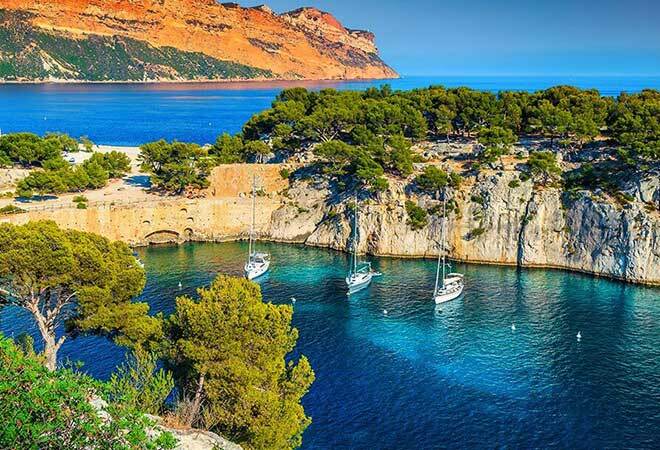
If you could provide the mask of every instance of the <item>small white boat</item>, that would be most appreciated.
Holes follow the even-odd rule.
[[[434,293],[433,297],[436,304],[444,303],[457,298],[462,294],[464,287],[464,274],[452,273],[446,274],[446,268],[449,264],[446,261],[446,234],[445,229],[446,219],[446,196],[443,192],[443,208],[442,231],[441,245],[439,250]],[[442,278],[439,277],[442,271]]]
[[[362,263],[356,269],[352,270],[346,278],[346,282],[348,289],[348,293],[351,294],[363,289],[367,287],[373,279],[374,273],[371,268],[371,263]]]
[[[355,203],[354,226],[352,244],[351,243],[352,249],[351,257],[352,261],[351,268],[345,280],[348,288],[348,295],[359,291],[367,287],[371,282],[374,276],[379,275],[379,274],[373,271],[370,262],[364,262],[360,263],[358,260],[358,245],[359,241],[358,218],[358,200],[356,195]]]
[[[252,253],[244,267],[245,275],[248,280],[252,280],[264,274],[268,271],[270,264],[270,256],[266,253]]]
[[[255,251],[255,229],[256,201],[256,174],[253,178],[252,207],[252,221],[250,230],[249,241],[248,261],[245,263],[244,269],[245,277],[249,280],[255,279],[266,273],[269,269],[271,261],[269,253],[259,252]]]

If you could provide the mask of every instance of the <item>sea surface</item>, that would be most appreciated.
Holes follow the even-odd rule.
[[[561,84],[569,84],[584,88],[595,88],[605,95],[614,96],[623,91],[636,92],[646,88],[660,89],[660,77],[551,77],[547,76],[525,77],[469,77],[405,77],[395,80],[380,80],[341,82],[278,82],[123,84],[0,84],[0,131],[4,133],[26,131],[42,134],[48,132],[65,132],[75,137],[87,136],[98,144],[135,146],[162,138],[202,144],[214,142],[217,136],[223,132],[236,133],[253,114],[269,107],[275,97],[283,88],[301,86],[311,89],[333,88],[342,89],[362,89],[389,84],[395,89],[408,89],[440,85],[449,87],[466,86],[485,91],[516,90],[533,91]]]
[[[458,264],[454,268],[466,274],[467,287],[462,297],[439,308],[431,301],[435,261],[370,258],[383,274],[368,289],[347,298],[343,279],[349,264],[346,254],[326,250],[278,244],[266,244],[259,246],[273,254],[273,268],[260,282],[265,301],[289,304],[295,296],[293,321],[300,333],[296,354],[306,354],[316,373],[316,380],[303,403],[313,422],[304,435],[303,449],[567,448],[660,448],[660,290],[560,271]],[[139,253],[146,265],[147,286],[141,299],[150,303],[153,312],[171,312],[178,295],[194,295],[197,287],[206,285],[219,273],[240,276],[247,249],[246,243],[196,244],[139,249]],[[103,338],[81,337],[67,341],[61,351],[62,360],[83,361],[83,371],[105,379],[122,359],[122,350]],[[9,335],[35,331],[25,314],[9,307],[0,313],[0,330]]]

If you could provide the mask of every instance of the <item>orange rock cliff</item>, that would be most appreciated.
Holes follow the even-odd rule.
[[[367,31],[347,29],[331,14],[312,8],[303,8],[277,15],[268,6],[242,7],[235,3],[219,3],[214,0],[0,0],[0,10],[25,13],[24,20],[37,30],[66,36],[72,39],[81,40],[97,36],[123,37],[143,41],[154,47],[170,47],[187,52],[197,52],[222,61],[229,61],[269,71],[277,79],[336,79],[393,78],[399,76],[380,59],[373,34]]]

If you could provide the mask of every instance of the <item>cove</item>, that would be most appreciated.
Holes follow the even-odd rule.
[[[347,298],[343,279],[349,262],[346,254],[316,248],[269,243],[259,245],[274,256],[270,273],[259,281],[266,302],[289,303],[295,296],[294,323],[300,333],[296,354],[306,354],[318,377],[303,403],[313,422],[303,437],[303,449],[353,448],[351,449],[529,447],[593,448],[614,447],[654,448],[660,444],[660,290],[561,271],[459,264],[454,268],[466,274],[465,295],[437,309],[431,298],[435,265],[434,260],[409,260],[371,257],[375,269],[383,273],[368,289]],[[147,285],[141,299],[149,302],[153,312],[172,312],[176,295],[195,295],[195,288],[208,284],[219,272],[241,277],[247,243],[191,243],[178,246],[156,246],[137,250],[146,265]],[[103,338],[82,336],[66,342],[60,357],[84,362],[82,370],[105,379],[122,359],[122,350]],[[10,336],[35,331],[24,314],[9,307],[0,313],[0,331]],[[578,330],[583,334],[580,342],[575,338]]]

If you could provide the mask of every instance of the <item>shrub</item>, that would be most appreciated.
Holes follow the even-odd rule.
[[[76,203],[84,203],[88,202],[87,196],[79,195],[73,198],[73,202]]]
[[[433,195],[448,186],[455,188],[459,188],[461,181],[461,176],[454,172],[448,174],[447,172],[435,166],[425,166],[423,173],[416,177],[415,181],[419,188],[429,195]]]
[[[484,206],[485,202],[485,198],[482,195],[478,194],[473,194],[470,199],[474,203],[476,203],[482,206]]]
[[[158,415],[163,412],[165,402],[174,387],[174,382],[172,374],[162,369],[157,369],[157,356],[138,347],[134,351],[127,355],[125,361],[111,377],[107,385],[107,394],[109,399],[119,404],[133,408],[138,408],[142,411],[149,414]]]
[[[535,152],[531,154],[528,160],[528,165],[531,173],[534,178],[537,179],[540,184],[545,185],[558,180],[562,173],[562,171],[558,164],[554,153],[547,151],[542,151],[538,152]]]
[[[291,171],[287,168],[282,168],[279,173],[282,179],[286,180],[290,178],[291,174]]]
[[[516,188],[520,186],[520,181],[516,179],[512,179],[508,184],[509,187],[513,189],[514,188]]]
[[[405,204],[406,211],[409,219],[408,222],[412,230],[419,230],[424,228],[428,223],[428,215],[426,211],[415,203],[413,201],[407,200]]]
[[[10,340],[0,336],[0,415],[2,422],[0,429],[0,448],[71,449],[98,448],[173,449],[177,443],[170,433],[161,433],[153,438],[145,431],[152,424],[142,413],[135,409],[110,403],[105,410],[109,414],[110,421],[103,421],[87,399],[99,388],[103,391],[103,384],[67,369],[48,371],[36,357],[21,350]]]
[[[469,234],[471,239],[477,238],[485,233],[486,229],[485,228],[480,226],[471,230]]]
[[[0,215],[5,215],[18,214],[26,212],[27,211],[23,209],[12,204],[8,205],[5,205],[7,206],[0,208]]]

